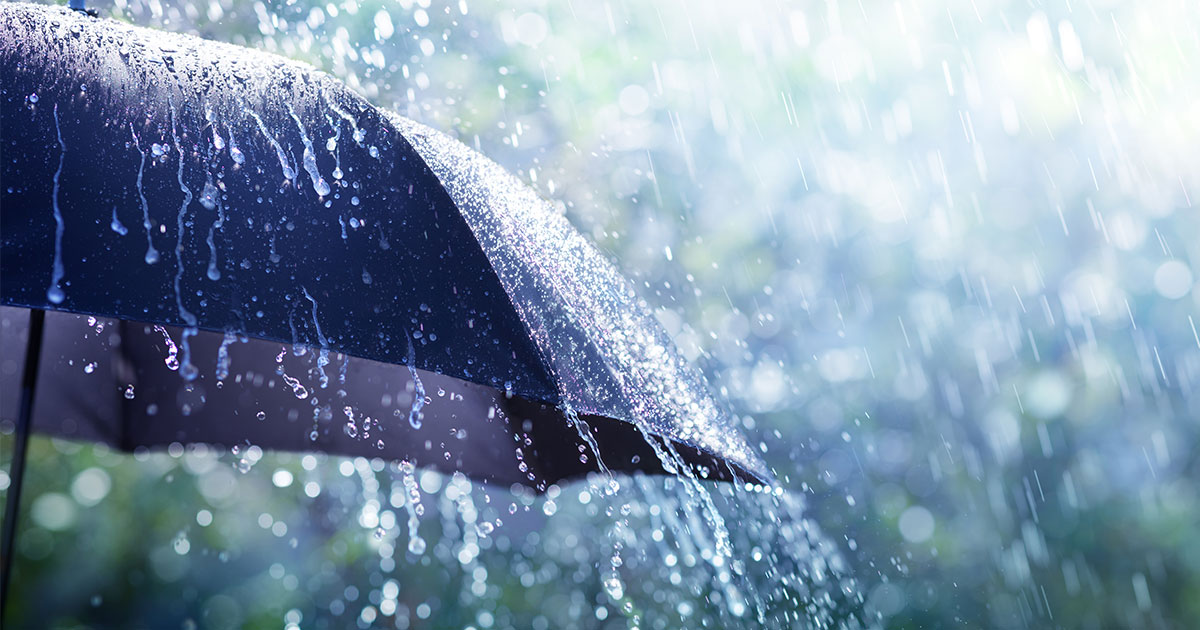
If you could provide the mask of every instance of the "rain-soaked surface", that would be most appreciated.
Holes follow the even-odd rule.
[[[115,315],[146,324],[77,316],[74,337],[55,339],[56,408],[130,409],[157,430],[228,407],[247,435],[282,426],[296,449],[265,449],[266,438],[216,446],[169,441],[128,454],[90,440],[32,439],[8,627],[401,628],[1190,627],[1200,595],[1196,381],[1200,376],[1195,243],[1197,14],[1184,3],[841,3],[805,6],[716,3],[255,2],[114,1],[100,15],[278,54],[325,70],[334,78],[306,84],[300,65],[264,74],[244,49],[137,47],[46,64],[45,84],[5,95],[6,141],[22,140],[37,174],[3,181],[5,235],[15,206],[37,209],[19,224],[37,238],[5,240],[5,303],[84,311],[117,294]],[[558,443],[592,475],[539,484],[536,431],[490,412],[514,396],[556,403],[568,434]],[[648,457],[675,474],[627,475],[638,462],[607,447],[599,415],[631,421]],[[728,463],[772,483],[712,481],[658,435],[729,457]],[[3,460],[10,458],[20,343],[8,340],[0,357]],[[494,439],[515,476],[486,484],[469,449]],[[77,112],[125,97],[149,76],[160,96],[94,121]],[[113,348],[131,340],[170,381],[142,379]],[[71,64],[94,64],[120,82],[64,84]],[[376,444],[424,431],[412,455],[382,457]],[[396,365],[382,388],[347,355]],[[51,32],[68,49],[98,32],[85,24]],[[474,426],[442,419],[485,400]],[[190,94],[170,82],[199,68],[204,78]],[[25,321],[5,308],[0,325],[17,332]]]

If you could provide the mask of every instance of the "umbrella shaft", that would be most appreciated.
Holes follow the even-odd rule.
[[[14,435],[15,447],[9,470],[10,480],[4,515],[2,549],[0,559],[4,568],[0,573],[0,624],[7,609],[7,603],[13,563],[15,537],[28,441],[31,426],[32,410],[43,336],[45,312],[39,309],[32,309],[29,322],[24,370],[22,380],[19,414]]]

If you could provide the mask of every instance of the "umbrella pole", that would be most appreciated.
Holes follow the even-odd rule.
[[[6,610],[13,563],[14,545],[28,442],[31,424],[33,401],[43,338],[45,311],[31,308],[24,368],[21,388],[19,414],[14,435],[15,447],[9,471],[10,483],[7,493],[3,527],[2,554],[3,570],[0,574],[0,624]]]

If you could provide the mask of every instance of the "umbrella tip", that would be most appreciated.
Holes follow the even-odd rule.
[[[68,0],[68,6],[70,9],[84,13],[92,17],[97,17],[99,12],[94,9],[88,9],[86,6],[86,0]]]

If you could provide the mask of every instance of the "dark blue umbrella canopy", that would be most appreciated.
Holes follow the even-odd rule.
[[[50,312],[32,426],[50,433],[104,441],[126,449],[199,441],[396,458],[496,482],[538,487],[599,469],[685,472],[709,478],[766,480],[771,477],[695,369],[678,356],[671,341],[614,267],[530,188],[457,141],[369,104],[338,81],[306,66],[242,48],[95,19],[62,8],[0,5],[2,200],[0,211],[0,297],[5,349],[18,347],[31,308]],[[16,380],[5,376],[0,393],[13,393]],[[13,418],[15,405],[4,401],[0,413]]]

